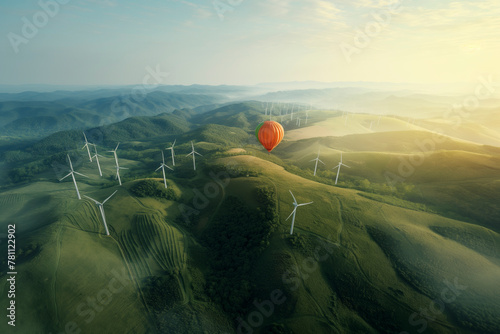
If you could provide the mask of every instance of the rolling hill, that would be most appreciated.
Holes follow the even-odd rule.
[[[500,276],[500,210],[497,203],[500,196],[500,148],[451,137],[438,136],[419,124],[412,125],[400,117],[382,117],[378,128],[369,120],[375,116],[349,114],[352,120],[345,133],[326,137],[314,127],[324,121],[323,127],[341,130],[342,112],[310,110],[309,124],[300,128],[291,120],[285,122],[286,138],[270,155],[259,146],[252,129],[265,118],[262,103],[250,101],[229,105],[202,113],[187,108],[160,115],[128,118],[120,122],[86,130],[90,141],[98,143],[103,177],[98,176],[96,163],[87,161],[80,130],[59,132],[21,150],[3,152],[19,175],[30,173],[30,177],[0,188],[0,228],[16,223],[18,286],[26,287],[16,298],[19,314],[18,329],[28,333],[62,332],[69,327],[92,333],[416,333],[437,333],[496,334],[500,329],[500,294],[496,287]],[[88,199],[77,200],[72,180],[56,181],[67,173],[66,153],[71,154],[76,171],[90,177],[76,176],[81,193],[101,201],[117,190],[104,207],[111,235],[106,237],[98,208]],[[116,184],[113,155],[106,153],[120,141],[120,166],[128,168],[121,173],[123,186]],[[155,171],[161,161],[161,150],[166,151],[165,162],[175,170],[166,172],[169,196],[165,196],[161,171]],[[297,209],[294,231],[290,236],[290,218],[293,200],[291,190],[299,203],[314,202]],[[347,168],[341,170],[339,185],[334,186],[335,167],[342,151]],[[195,171],[190,157],[191,141],[203,156],[197,158]],[[323,163],[313,177],[313,161],[319,149]],[[175,140],[175,167],[165,148]],[[145,181],[149,185],[138,192],[136,187]],[[1,322],[0,332],[6,332],[6,323]],[[0,285],[0,293],[6,293],[7,285]],[[309,136],[296,135],[301,130]]]
[[[12,101],[0,102],[0,130],[3,136],[18,137],[34,139],[42,138],[58,131],[76,129],[83,129],[115,123],[130,117],[145,116],[152,116],[164,113],[170,113],[176,109],[189,108],[215,104],[222,100],[222,97],[211,96],[198,94],[181,94],[156,91],[147,94],[144,98],[133,98],[131,93],[88,100],[66,99],[51,101]]]

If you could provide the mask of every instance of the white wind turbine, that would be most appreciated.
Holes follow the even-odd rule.
[[[176,141],[176,139],[175,139],[171,147],[170,147],[166,149],[170,149],[171,151],[172,162],[173,166],[175,166],[174,153],[174,148]]]
[[[87,148],[87,150],[90,162],[92,162],[92,158],[90,152],[89,145],[94,145],[90,143],[89,143],[85,134],[85,132],[83,132],[83,133],[85,140],[85,144],[82,148],[82,149]]]
[[[320,162],[324,165],[326,164],[319,159],[320,152],[318,149],[318,154],[317,158],[310,160],[311,161],[315,161],[314,177],[315,175],[316,177],[317,165],[318,167],[318,162]]]
[[[82,174],[75,171],[74,171],[71,160],[68,153],[67,157],[70,165],[70,168],[71,172],[59,180],[60,181],[71,175],[74,183],[77,194],[78,199],[80,200],[81,198],[79,191],[74,174],[79,174],[77,175],[83,176],[88,178],[88,176]]]
[[[111,151],[107,151],[113,153],[114,155],[116,167],[116,179],[118,179],[120,187],[122,184],[119,172],[120,169],[127,169],[129,168],[120,167],[118,161],[117,153],[116,153],[120,143],[118,143],[115,149]]]
[[[293,234],[293,230],[295,218],[297,207],[302,206],[304,206],[313,203],[313,202],[304,203],[298,204],[291,190],[289,190],[291,195],[292,195],[294,201],[293,204],[294,208],[292,212],[288,217],[286,220],[288,220],[293,214],[291,228],[290,232],[291,236]]]
[[[342,166],[346,166],[344,167],[350,168],[350,167],[344,164],[343,165],[342,151],[341,153],[341,158],[339,164],[333,168],[332,169],[338,168],[337,174],[336,177],[335,184],[337,184],[338,180],[341,167]]]
[[[165,188],[166,190],[167,188],[166,178],[165,171],[165,167],[171,170],[173,170],[173,169],[165,164],[165,161],[163,151],[162,152],[162,161],[161,165],[154,171],[159,171],[157,170],[162,169],[164,182]]]
[[[95,153],[93,157],[94,157],[97,163],[98,168],[100,176],[102,177],[102,173],[99,160],[98,157],[104,157],[100,155],[99,155],[97,151],[96,145],[95,144],[91,144],[95,147],[94,148]]]
[[[94,202],[98,207],[100,211],[104,225],[106,233],[106,235],[110,235],[109,234],[108,226],[107,225],[104,211],[103,206],[117,191],[116,189],[116,191],[101,203],[93,199],[88,196],[84,195],[86,197]]]
[[[193,165],[195,171],[196,169],[195,158],[195,154],[197,154],[201,156],[202,156],[201,154],[195,151],[194,146],[192,141],[191,140],[192,147],[192,151],[188,154],[186,156],[192,155],[193,157]]]

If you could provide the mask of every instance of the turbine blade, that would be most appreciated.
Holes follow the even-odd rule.
[[[296,210],[296,206],[293,211],[291,213],[287,218],[285,221],[287,221],[293,214]]]
[[[120,143],[119,141],[114,151],[116,151],[118,148],[120,144]]]
[[[128,169],[130,168],[121,167],[117,167],[120,169]]]
[[[297,202],[292,192],[291,191],[290,189],[289,191],[292,196],[294,200],[294,203],[298,203]]]
[[[79,175],[82,176],[87,177],[87,178],[89,177],[85,175],[75,171],[74,173]]]
[[[172,143],[172,148],[174,148],[176,141],[176,140],[175,138],[173,145]]]
[[[174,169],[170,167],[167,165],[163,165],[166,167],[171,170],[172,170]]]
[[[73,171],[73,168],[71,160],[69,154],[67,154],[68,159],[70,166],[71,171]]]
[[[298,206],[303,206],[308,205],[313,203],[314,202],[310,202],[306,203],[302,203],[297,205]]]
[[[59,181],[61,181],[72,174],[72,172],[70,172],[70,173],[63,177],[64,178],[59,179]]]
[[[105,202],[106,204],[106,200],[107,201],[114,195],[115,195],[115,193],[119,190],[115,190],[115,192],[113,192],[113,194],[112,194],[102,202],[102,204],[103,206]]]
[[[325,163],[318,159],[318,161],[325,165],[327,165]]]
[[[344,166],[348,168],[352,168],[348,166],[349,165],[341,164]]]
[[[199,153],[197,152],[193,152],[196,154],[200,156],[203,156]]]
[[[100,205],[98,204],[102,204],[100,203],[94,199],[88,196],[84,195],[83,196],[93,201],[94,203]]]
[[[162,165],[156,169],[155,172],[162,168],[163,166]]]
[[[164,165],[165,162],[164,155],[163,151],[161,151],[162,155],[162,159]]]

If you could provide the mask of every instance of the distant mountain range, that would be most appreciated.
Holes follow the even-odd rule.
[[[220,97],[198,94],[181,94],[156,91],[148,94],[142,99],[135,100],[129,95],[122,95],[102,97],[87,100],[87,97],[77,98],[72,93],[63,98],[64,93],[47,93],[54,98],[56,94],[60,99],[51,101],[44,93],[22,93],[18,95],[26,98],[22,101],[10,101],[0,102],[0,131],[3,136],[26,138],[40,138],[59,131],[74,129],[82,129],[115,123],[130,117],[141,116],[152,116],[164,113],[169,113],[177,109],[192,108],[209,105],[216,106],[224,99]],[[32,101],[28,96],[41,99],[45,95],[45,100]]]

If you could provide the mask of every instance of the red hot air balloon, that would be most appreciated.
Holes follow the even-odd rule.
[[[282,126],[278,123],[274,121],[266,121],[261,125],[259,124],[260,128],[257,135],[260,143],[270,152],[280,143],[283,138],[284,134],[284,130]]]

